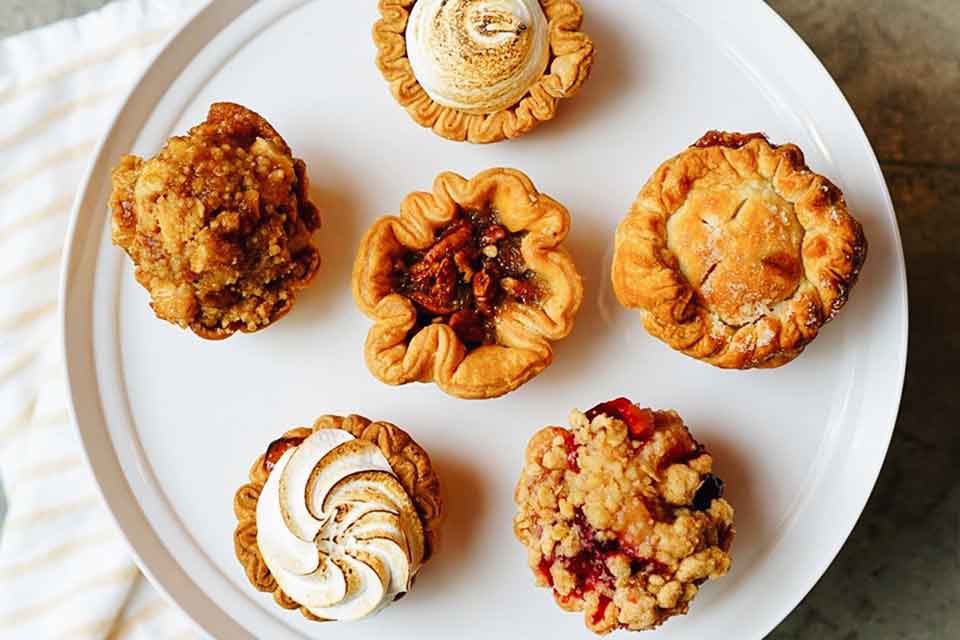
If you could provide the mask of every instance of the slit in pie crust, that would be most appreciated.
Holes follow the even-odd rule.
[[[489,143],[516,138],[555,116],[560,100],[576,93],[589,75],[595,56],[594,45],[587,35],[579,31],[583,18],[583,11],[577,0],[540,0],[539,7],[545,15],[549,50],[546,68],[514,104],[491,112],[479,112],[440,104],[430,97],[417,78],[408,56],[406,33],[411,12],[417,0],[379,0],[380,18],[373,28],[373,39],[377,49],[376,63],[398,103],[403,106],[414,121],[447,139],[477,143]],[[461,5],[477,4],[461,0],[450,0]],[[470,7],[466,6],[455,10],[469,13]],[[501,11],[500,7],[490,7],[491,12]],[[468,30],[465,24],[457,29]],[[484,22],[476,28],[485,28]]]
[[[514,495],[518,510],[514,523],[515,536],[527,547],[529,564],[538,586],[550,588],[558,605],[566,611],[582,611],[587,628],[601,635],[617,629],[641,630],[655,628],[672,616],[686,613],[702,582],[725,575],[731,566],[729,552],[734,536],[733,509],[723,497],[724,483],[712,473],[713,459],[689,432],[676,412],[640,408],[624,397],[600,404],[585,413],[574,410],[570,416],[570,428],[546,427],[533,435],[526,450],[524,467]]]
[[[773,146],[762,133],[745,134],[711,131],[688,149],[659,166],[616,231],[612,281],[617,298],[625,307],[639,309],[647,331],[683,353],[723,368],[778,367],[794,359],[844,305],[864,263],[868,246],[860,224],[850,214],[839,188],[807,167],[801,150],[792,144]]]
[[[571,222],[567,210],[551,198],[537,192],[530,180],[517,170],[498,168],[485,171],[469,180],[447,171],[436,178],[432,193],[416,192],[405,197],[398,216],[385,216],[376,221],[362,239],[353,270],[353,296],[360,309],[375,322],[366,339],[364,354],[368,369],[383,382],[396,385],[412,382],[435,382],[445,393],[464,398],[492,398],[511,391],[541,372],[553,359],[551,342],[565,337],[571,330],[583,296],[581,278],[562,244]]]

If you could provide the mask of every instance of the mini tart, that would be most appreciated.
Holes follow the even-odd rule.
[[[722,498],[723,484],[712,472],[712,458],[691,435],[676,412],[639,408],[624,397],[602,404],[585,413],[574,410],[570,417],[571,428],[547,427],[534,434],[527,447],[523,471],[514,495],[519,511],[514,520],[515,536],[527,547],[529,563],[537,585],[551,588],[557,604],[566,611],[583,612],[587,628],[601,635],[617,629],[641,630],[654,628],[672,616],[686,613],[702,582],[725,575],[731,565],[729,550],[735,533],[732,506]]]
[[[564,338],[572,329],[583,295],[581,278],[569,254],[561,245],[571,223],[567,210],[549,196],[538,193],[529,179],[517,170],[499,168],[487,170],[468,180],[454,173],[443,173],[435,180],[432,193],[416,192],[405,197],[398,216],[385,216],[376,221],[362,239],[353,269],[353,296],[359,308],[374,322],[364,345],[365,362],[373,375],[385,383],[434,382],[446,393],[463,398],[493,398],[513,390],[545,369],[553,359],[552,341]]]
[[[190,129],[187,135],[172,137],[154,158],[123,157],[112,173],[112,241],[131,257],[137,281],[149,292],[156,316],[185,328],[206,339],[224,339],[237,331],[254,332],[271,324],[291,310],[297,292],[307,286],[317,272],[321,257],[311,238],[321,223],[316,209],[308,197],[308,183],[304,161],[294,158],[286,142],[264,118],[243,106],[230,103],[211,104],[206,121]]]
[[[358,415],[340,416],[326,415],[317,419],[312,427],[298,427],[287,431],[276,440],[255,460],[249,471],[249,482],[240,487],[234,496],[234,512],[238,522],[234,532],[234,547],[236,556],[243,567],[250,584],[259,591],[272,593],[276,603],[286,609],[299,609],[303,616],[313,621],[327,621],[316,616],[286,595],[276,582],[262,556],[257,543],[257,502],[273,466],[287,448],[298,444],[313,432],[322,429],[338,429],[348,432],[356,438],[375,444],[382,452],[405,490],[412,499],[422,524],[424,535],[424,553],[421,564],[425,563],[436,549],[442,516],[442,507],[439,482],[428,455],[404,430],[388,422],[370,420]]]
[[[841,191],[826,178],[810,171],[799,148],[791,144],[771,145],[763,134],[710,132],[688,149],[660,166],[645,186],[616,232],[611,282],[622,305],[640,310],[646,331],[688,355],[723,368],[778,367],[794,359],[845,303],[866,258],[867,244],[860,224],[849,213]]]
[[[451,140],[475,143],[491,143],[522,136],[539,124],[554,118],[560,99],[573,96],[587,78],[595,59],[595,50],[591,38],[579,31],[583,18],[583,12],[578,0],[539,0],[548,23],[549,55],[547,68],[517,103],[490,113],[475,113],[443,105],[433,100],[419,83],[408,58],[405,34],[411,9],[417,0],[379,0],[381,18],[373,27],[373,37],[377,50],[376,62],[394,97],[418,124],[431,129],[438,135]]]

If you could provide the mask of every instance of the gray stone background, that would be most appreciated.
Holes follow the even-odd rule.
[[[890,452],[866,511],[835,562],[807,597],[769,637],[784,640],[919,640],[960,639],[960,419],[960,375],[960,225],[950,216],[960,216],[960,0],[768,0],[771,5],[799,32],[826,65],[857,112],[877,152],[895,203],[907,259],[911,306],[909,364],[901,409]],[[79,14],[105,4],[107,0],[0,0],[0,37]]]

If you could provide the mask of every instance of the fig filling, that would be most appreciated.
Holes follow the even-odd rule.
[[[290,437],[288,438],[280,438],[275,440],[269,444],[264,457],[264,467],[270,473],[285,452],[289,449],[300,445],[304,439],[303,437]]]
[[[395,290],[409,298],[417,308],[418,318],[414,332],[431,323],[447,323],[468,348],[496,343],[496,313],[508,298],[527,305],[539,303],[543,295],[542,286],[522,257],[521,244],[526,232],[511,232],[501,224],[495,210],[481,210],[463,210],[449,223],[438,231],[435,243],[426,250],[409,252],[395,264]]]

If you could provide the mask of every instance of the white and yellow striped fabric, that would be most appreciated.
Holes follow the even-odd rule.
[[[59,264],[69,210],[90,155],[126,92],[164,38],[202,4],[204,0],[121,0],[93,13],[0,41],[0,344],[0,475],[7,497],[8,511],[0,533],[0,639],[197,638],[202,634],[144,579],[102,502],[82,456],[80,441],[68,418],[56,316]]]

